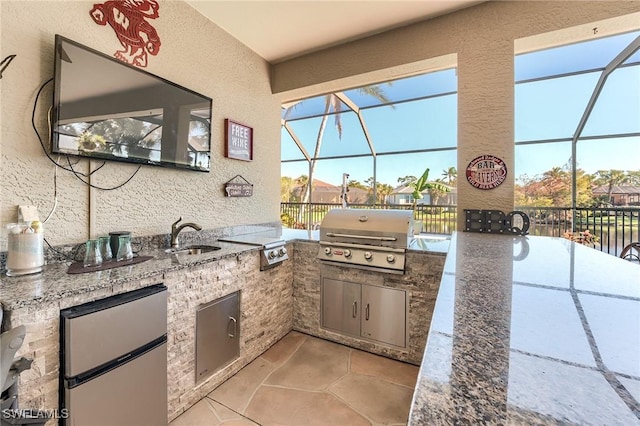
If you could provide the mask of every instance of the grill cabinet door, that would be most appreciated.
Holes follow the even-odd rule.
[[[360,313],[361,309],[360,284],[323,278],[322,283],[322,327],[328,329],[356,336],[360,336]]]
[[[196,315],[196,383],[199,383],[228,363],[239,356],[240,340],[240,317],[239,292],[235,292],[214,301],[200,308]]]
[[[373,286],[362,284],[362,296],[361,329],[362,337],[372,339],[399,347],[406,347],[406,291],[389,288]]]

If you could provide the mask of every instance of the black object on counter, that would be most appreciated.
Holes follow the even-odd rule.
[[[131,235],[131,231],[115,231],[109,233],[110,239],[110,245],[113,257],[115,258],[118,252],[119,244],[119,237],[123,235]]]

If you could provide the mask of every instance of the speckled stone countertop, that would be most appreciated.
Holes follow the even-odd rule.
[[[0,276],[0,302],[6,311],[26,306],[31,306],[110,287],[124,283],[158,276],[160,281],[164,273],[190,267],[246,252],[260,250],[257,246],[227,242],[216,241],[198,241],[199,244],[213,244],[222,249],[198,255],[169,254],[160,249],[146,251],[139,254],[153,256],[153,259],[138,264],[90,273],[76,274],[66,274],[70,263],[54,263],[45,266],[42,273],[17,277],[8,277],[3,272]],[[275,228],[271,230],[245,234],[267,238],[282,239],[288,242],[299,241],[319,241],[319,231],[295,230],[283,228]],[[417,243],[410,245],[410,249],[445,253],[448,246],[448,239],[422,239]]]
[[[160,249],[148,251],[140,254],[154,256],[153,259],[138,264],[89,273],[75,274],[66,274],[70,263],[56,263],[45,266],[43,272],[36,274],[17,277],[7,277],[4,273],[0,277],[0,302],[5,310],[11,310],[31,305],[35,305],[110,287],[127,282],[158,276],[162,279],[162,274],[218,260],[225,257],[234,256],[250,251],[257,251],[260,247],[215,241],[210,244],[222,249],[197,255],[177,254],[169,254]]]
[[[475,424],[510,425],[522,424],[640,425],[640,266],[564,239],[532,236],[522,237],[468,233],[458,233],[453,236],[447,258],[410,413],[409,425]]]

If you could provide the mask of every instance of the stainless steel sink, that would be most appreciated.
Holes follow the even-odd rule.
[[[202,254],[210,252],[221,249],[221,247],[209,245],[192,245],[179,248],[173,248],[165,250],[166,253],[185,254],[193,255]]]

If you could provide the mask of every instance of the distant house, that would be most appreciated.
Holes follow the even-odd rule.
[[[628,185],[614,185],[611,190],[611,203],[615,206],[633,206],[640,205],[640,186]],[[608,196],[609,192],[609,185],[602,185],[592,190],[594,196]]]
[[[413,188],[405,185],[401,185],[392,192],[389,197],[389,204],[413,204]],[[445,185],[451,190],[442,197],[437,200],[437,205],[455,205],[457,202],[457,188]],[[431,197],[427,189],[422,192],[423,197],[417,201],[417,204],[423,204],[427,205],[432,204]]]
[[[343,201],[341,200],[342,186],[337,186],[314,178],[310,203],[340,203]],[[363,204],[367,202],[369,195],[368,191],[355,187],[349,187],[348,190],[347,199],[349,204]],[[291,194],[301,200],[303,196],[302,192],[304,188],[300,185],[293,187]]]

